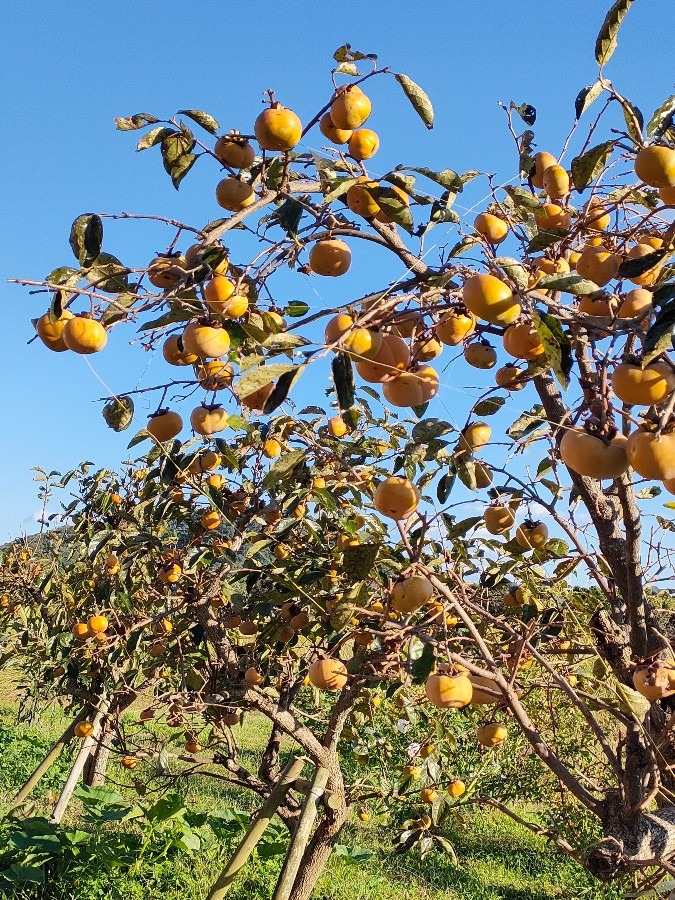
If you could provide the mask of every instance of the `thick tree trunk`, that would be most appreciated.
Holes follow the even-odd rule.
[[[347,809],[346,805],[336,810],[328,810],[318,827],[303,857],[291,895],[289,900],[309,900],[319,879],[327,864],[335,844],[347,819]]]
[[[104,723],[97,742],[92,749],[92,751],[85,765],[83,773],[83,783],[90,787],[100,787],[105,783],[106,777],[107,767],[110,755],[110,742],[112,735],[112,730]]]
[[[588,869],[596,877],[602,880],[611,880],[620,876],[660,864],[675,853],[675,807],[670,806],[656,811],[640,813],[627,819],[618,818],[608,821],[605,826],[605,837],[591,853],[588,859]]]

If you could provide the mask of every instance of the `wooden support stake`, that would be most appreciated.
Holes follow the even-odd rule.
[[[325,790],[321,798],[323,805],[331,809],[337,809],[341,804],[341,800],[339,796],[336,792],[329,790]],[[311,790],[312,786],[311,780],[304,778],[298,778],[294,784],[293,789],[301,794],[305,795]]]
[[[302,858],[305,851],[316,816],[318,801],[322,796],[330,774],[326,768],[317,767],[310,789],[307,793],[296,832],[287,855],[272,900],[288,900],[294,885]]]
[[[252,823],[226,867],[211,888],[206,900],[221,900],[229,890],[237,874],[245,864],[262,836],[267,826],[284,799],[286,794],[300,774],[305,764],[305,759],[292,757],[283,769],[275,786],[269,796],[253,819]]]
[[[11,804],[15,807],[19,805],[24,801],[39,782],[44,775],[51,767],[59,756],[66,745],[73,738],[75,726],[79,720],[74,720],[69,726],[36,768],[14,797]]]
[[[96,712],[92,721],[93,729],[92,734],[86,737],[83,741],[72,768],[55,806],[50,821],[55,824],[59,824],[62,819],[90,753],[96,740],[101,721],[107,713],[109,704],[103,701]]]

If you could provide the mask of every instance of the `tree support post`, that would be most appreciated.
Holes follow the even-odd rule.
[[[67,807],[95,742],[101,721],[107,713],[109,702],[102,702],[96,712],[92,721],[93,729],[92,733],[84,739],[71,770],[53,811],[50,821],[55,824],[60,824]]]
[[[36,786],[44,775],[51,767],[59,756],[66,745],[73,738],[75,726],[79,720],[74,720],[68,727],[35,769],[14,797],[12,801],[13,808],[20,805],[28,796]]]
[[[221,900],[227,893],[238,873],[247,861],[288,791],[301,773],[306,761],[303,757],[292,757],[283,769],[278,780],[267,799],[255,816],[250,827],[227,865],[211,888],[206,900]]]
[[[296,878],[316,816],[318,801],[322,796],[330,774],[328,769],[318,766],[306,796],[298,826],[285,860],[284,865],[275,889],[273,900],[289,900]]]

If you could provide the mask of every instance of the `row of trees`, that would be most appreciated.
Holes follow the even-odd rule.
[[[334,75],[349,78],[307,124],[272,99],[248,134],[226,133],[208,113],[185,109],[167,122],[143,113],[116,121],[120,130],[146,129],[138,148],[158,147],[176,188],[201,156],[221,164],[216,200],[232,215],[201,228],[171,221],[167,253],[140,266],[127,266],[103,249],[103,217],[79,216],[69,235],[78,266],[57,268],[39,285],[53,300],[35,326],[43,343],[55,352],[103,353],[109,331],[140,321],[146,347],[158,348],[179,373],[157,387],[158,409],[129,445],[152,439],[151,451],[124,470],[45,475],[45,489],[77,485],[63,536],[43,536],[38,559],[13,549],[1,568],[11,625],[7,655],[83,713],[80,735],[94,730],[101,753],[112,734],[128,768],[154,753],[163,771],[167,758],[144,723],[160,718],[177,728],[188,771],[207,771],[212,762],[234,782],[267,797],[278,775],[281,739],[290,735],[314,764],[329,770],[329,797],[294,884],[293,900],[308,898],[353,805],[429,802],[431,816],[417,816],[400,837],[400,847],[443,845],[442,820],[460,802],[490,803],[516,818],[508,789],[477,777],[466,794],[453,764],[448,735],[470,736],[487,756],[515,740],[530,747],[526,763],[559,787],[561,808],[550,813],[549,839],[602,879],[664,867],[675,850],[672,714],[675,668],[668,634],[656,619],[654,600],[671,581],[671,521],[651,512],[660,489],[673,490],[675,370],[669,355],[672,328],[675,162],[672,96],[644,125],[642,114],[602,74],[631,0],[619,0],[609,12],[596,42],[599,78],[577,96],[575,121],[560,153],[534,152],[535,109],[526,105],[504,107],[517,149],[521,186],[492,187],[492,199],[457,244],[432,262],[422,246],[434,224],[460,222],[452,204],[475,173],[402,166],[375,180],[364,164],[377,151],[378,137],[369,127],[368,81],[394,74],[347,45],[337,50]],[[396,280],[328,310],[281,302],[274,289],[276,273],[290,267],[317,278],[342,276],[363,244],[390,251]],[[426,413],[441,385],[435,362],[448,346],[463,354],[469,380],[484,372],[486,385],[461,428]],[[236,723],[250,710],[268,717],[272,731],[258,772],[245,770],[236,753]],[[331,358],[330,407],[294,407],[292,390],[305,370],[323,357]],[[376,785],[346,776],[342,761],[349,745],[358,757],[379,757],[383,778]],[[119,392],[104,406],[105,421],[118,432],[135,423],[134,392]],[[430,99],[409,77],[394,75],[426,126],[434,122]],[[523,398],[521,413],[498,439],[485,419]],[[322,155],[303,151],[302,136],[315,126],[335,146]],[[240,228],[260,239],[260,252],[242,261],[236,251]],[[459,485],[479,496],[483,514],[463,516]],[[138,696],[153,696],[135,726],[121,714]],[[176,400],[197,395],[187,440]],[[293,831],[300,805],[291,797],[279,813]],[[601,837],[590,848],[582,817],[595,821]],[[498,343],[512,359],[492,375]],[[566,590],[581,572],[593,591]],[[538,464],[523,465],[523,451],[541,448]],[[601,110],[579,140],[591,105]],[[562,154],[579,146],[567,169]],[[416,740],[401,740],[411,722]],[[196,137],[193,124],[217,140]]]

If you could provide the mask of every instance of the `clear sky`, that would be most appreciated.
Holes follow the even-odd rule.
[[[218,172],[203,159],[176,193],[162,168],[157,150],[134,154],[136,135],[114,132],[113,117],[147,111],[164,118],[180,108],[201,108],[213,113],[225,129],[249,130],[260,108],[262,91],[270,87],[306,121],[329,97],[333,50],[346,42],[418,81],[432,97],[438,118],[433,132],[425,131],[391,79],[370,91],[375,107],[373,123],[383,143],[372,170],[380,175],[398,163],[497,173],[500,178],[511,179],[518,163],[497,100],[532,103],[537,109],[537,146],[557,153],[571,122],[575,95],[598,74],[593,55],[594,39],[611,0],[474,0],[470,3],[436,0],[415,4],[398,0],[344,0],[335,6],[304,0],[289,3],[144,0],[1,3],[0,109],[4,135],[0,269],[0,300],[3,312],[2,389],[2,441],[0,449],[0,541],[35,528],[36,490],[30,469],[34,465],[63,470],[85,458],[110,467],[121,462],[131,431],[117,435],[105,428],[96,399],[108,393],[98,378],[117,391],[161,381],[166,368],[137,349],[125,347],[134,329],[115,328],[107,349],[91,359],[47,352],[38,342],[26,346],[33,333],[30,319],[44,312],[44,301],[5,281],[10,277],[42,278],[57,265],[73,264],[67,236],[72,220],[83,211],[160,214],[200,226],[219,214],[212,195]],[[649,116],[673,89],[675,5],[671,0],[636,0],[623,26],[618,50],[608,67],[607,76]],[[357,264],[339,289],[297,276],[295,285],[285,280],[279,300],[304,299],[312,305],[352,299],[403,274],[391,261],[375,256]],[[105,248],[138,267],[167,245],[162,227],[134,223],[106,224]],[[472,399],[453,388],[452,364],[443,374],[444,388],[436,414],[461,422]],[[457,203],[458,210],[478,204],[486,192],[484,179]],[[454,243],[458,236],[445,226],[432,231],[430,244]],[[309,134],[306,146],[321,147],[320,135]],[[512,410],[494,421],[506,424],[516,416]]]

